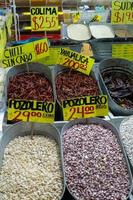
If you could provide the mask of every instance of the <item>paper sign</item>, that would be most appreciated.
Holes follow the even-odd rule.
[[[57,30],[59,29],[58,16],[58,7],[31,7],[31,23],[32,31],[52,31]]]
[[[94,64],[94,59],[77,52],[70,50],[66,50],[68,49],[61,48],[61,49],[58,59],[57,64],[64,66],[69,67],[76,70],[88,75],[89,75]]]
[[[2,59],[4,51],[4,47],[5,47],[3,43],[2,32],[1,28],[0,30],[0,45],[1,43],[0,48],[0,61]]]
[[[113,0],[112,3],[112,8],[111,23],[114,24],[133,24],[133,0]]]
[[[80,19],[80,17],[81,17],[79,12],[75,13],[72,14],[72,19],[73,23],[78,23]]]
[[[3,58],[2,63],[2,67],[4,67],[5,68],[14,66],[19,65],[26,63],[27,63],[38,60],[49,55],[49,50],[48,43],[47,39],[42,39],[34,42],[31,42],[26,44],[13,47],[5,49]]]
[[[56,65],[58,56],[59,56],[60,50],[60,48],[49,48],[49,56],[48,57],[43,59],[41,62],[43,62],[43,64],[48,65]]]
[[[107,116],[108,114],[108,99],[106,95],[101,95],[99,96],[94,96],[96,97],[91,96],[81,97],[74,98],[72,99],[64,100],[62,104],[63,113],[63,117],[65,121],[80,118],[86,118],[100,116]]]
[[[8,120],[16,122],[16,121],[33,122],[46,123],[50,123],[54,122],[55,110],[55,103],[53,102],[46,102],[30,100],[9,100],[8,103],[8,111],[7,109],[8,115]]]
[[[9,37],[11,36],[11,32],[12,20],[12,14],[11,12],[8,16],[7,20],[6,21],[6,25]]]
[[[112,47],[112,57],[115,58],[121,58],[126,59],[132,61],[133,61],[133,44],[113,44]]]

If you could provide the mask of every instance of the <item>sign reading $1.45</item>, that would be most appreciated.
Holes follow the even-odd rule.
[[[61,48],[59,56],[57,62],[57,64],[64,66],[69,67],[76,70],[88,75],[89,75],[94,64],[94,59],[77,52],[63,48]]]
[[[50,123],[54,122],[55,108],[55,103],[51,102],[46,102],[30,100],[9,100],[8,103],[8,120],[16,122],[16,121],[33,122],[46,123]]]
[[[98,116],[107,116],[108,114],[108,99],[106,95],[101,95],[99,96],[91,96],[79,97],[71,99],[64,100],[62,104],[63,112],[63,116],[65,121],[79,118],[86,118]]]
[[[31,7],[31,23],[32,31],[49,31],[49,30],[53,31],[58,29],[59,28],[58,19],[58,7]]]

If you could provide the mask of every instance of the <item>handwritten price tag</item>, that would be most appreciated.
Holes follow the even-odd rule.
[[[47,57],[49,54],[49,50],[48,43],[47,39],[43,39],[32,42],[26,44],[13,47],[12,47],[5,49],[3,58],[2,63],[2,67],[4,67],[5,68],[14,66],[19,65],[26,63],[27,63],[38,60],[42,58]]]
[[[57,30],[59,29],[58,16],[58,7],[32,7],[31,10],[31,23],[32,31],[52,31]]]
[[[94,64],[94,59],[84,55],[71,50],[66,49],[62,48],[61,49],[57,62],[57,64],[64,66],[69,67],[76,70],[88,75],[89,75]]]
[[[115,58],[123,58],[128,60],[133,61],[133,44],[113,44],[112,47],[112,57]]]
[[[123,0],[119,1],[117,0],[113,0],[112,3],[112,10],[111,23],[114,24],[133,24],[133,0]]]
[[[63,114],[64,119],[65,121],[80,118],[86,118],[98,116],[107,116],[108,114],[108,100],[106,95],[101,95],[99,96],[94,97],[92,96],[80,97],[67,100],[64,100],[62,104]]]
[[[9,100],[8,103],[8,120],[10,121],[14,121],[14,122],[18,121],[31,122],[48,123],[52,123],[54,122],[55,110],[55,103],[51,102],[31,101],[33,100],[26,101],[24,100]]]

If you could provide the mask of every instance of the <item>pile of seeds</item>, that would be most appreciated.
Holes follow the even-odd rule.
[[[86,96],[95,96],[99,95],[99,89],[96,80],[90,75],[88,76],[79,72],[73,71],[72,70],[70,74],[67,70],[67,72],[64,72],[57,75],[56,80],[56,90],[58,99],[60,102],[66,99],[77,97]]]
[[[53,94],[52,87],[49,81],[44,75],[45,74],[37,73],[20,73],[11,78],[10,78],[8,86],[8,99],[19,99],[30,100],[47,101],[53,101]]]
[[[133,116],[131,116],[123,120],[120,126],[120,132],[122,139],[123,142],[128,156],[130,160],[132,165],[133,165]]]
[[[64,133],[63,141],[64,143],[64,153],[65,171],[67,183],[68,188],[72,195],[78,200],[89,200],[87,199],[96,200],[124,200],[127,198],[129,190],[129,179],[128,170],[122,153],[121,148],[118,143],[116,136],[110,131],[112,130],[107,129],[100,125],[91,124],[87,125],[78,124],[73,126]]]
[[[6,200],[56,200],[60,199],[63,191],[63,180],[61,168],[60,152],[56,141],[50,138],[41,136],[34,136],[32,141],[29,135],[24,137],[20,137],[15,139],[8,144],[5,150],[3,165],[2,169],[0,173],[0,191],[1,199]]]

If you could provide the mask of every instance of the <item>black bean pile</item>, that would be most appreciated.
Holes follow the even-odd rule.
[[[67,183],[68,188],[72,195],[78,200],[124,200],[127,198],[129,190],[129,179],[128,170],[120,147],[117,141],[116,136],[110,131],[112,130],[107,129],[100,125],[91,124],[89,125],[83,125],[79,124],[72,127],[65,132],[63,140],[64,144],[64,155],[65,171]]]
[[[77,97],[86,96],[95,96],[99,95],[99,89],[96,80],[90,75],[88,76],[83,74],[79,72],[73,71],[72,70],[70,74],[67,70],[67,72],[64,72],[57,75],[56,80],[56,89],[58,100],[61,102],[66,99]]]

